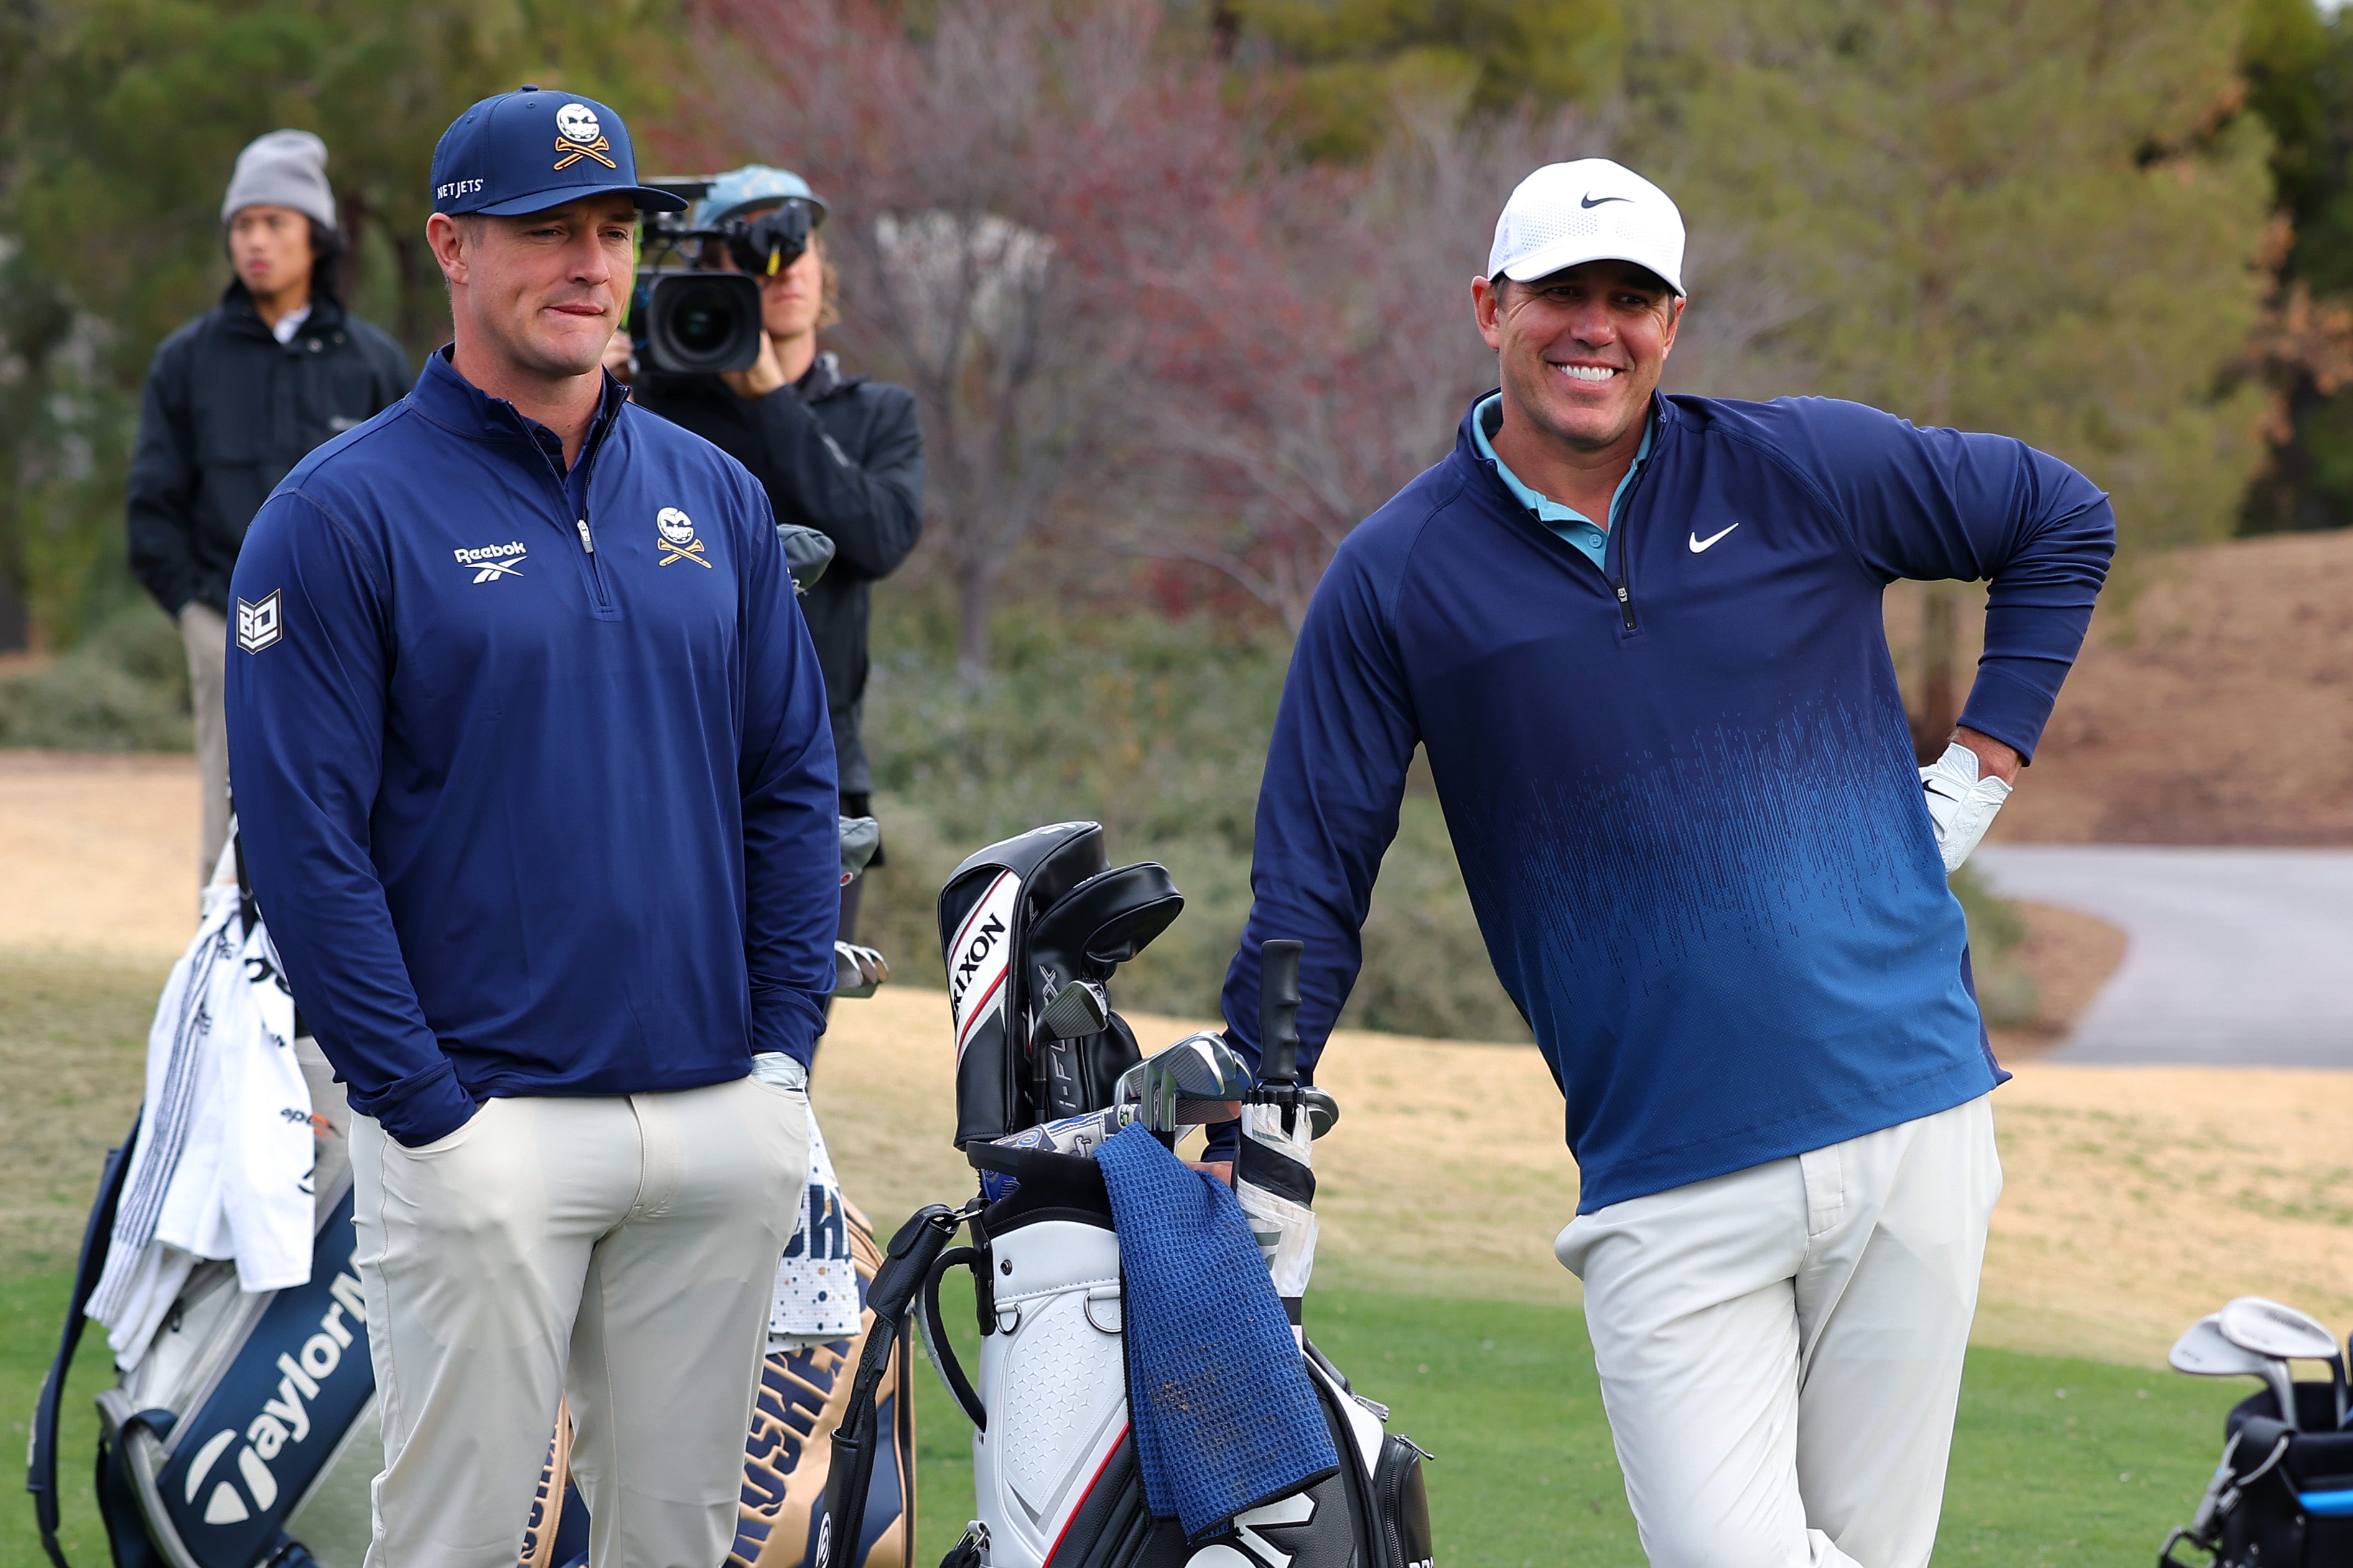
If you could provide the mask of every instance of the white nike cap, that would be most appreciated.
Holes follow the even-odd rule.
[[[1582,263],[1601,259],[1626,259],[1656,273],[1680,296],[1684,292],[1680,275],[1685,244],[1685,228],[1676,205],[1656,185],[1609,159],[1586,159],[1546,165],[1527,176],[1513,193],[1498,219],[1487,272],[1488,279],[1534,281]]]

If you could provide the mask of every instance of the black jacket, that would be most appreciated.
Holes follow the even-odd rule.
[[[797,383],[757,399],[741,398],[716,376],[649,375],[632,394],[643,405],[711,441],[744,464],[765,489],[778,521],[816,528],[832,539],[838,551],[829,568],[801,602],[826,682],[842,792],[854,795],[871,791],[871,775],[858,731],[867,679],[871,583],[893,572],[913,549],[921,534],[922,437],[913,395],[902,387],[840,375],[835,356],[828,352]]]
[[[287,343],[280,344],[260,320],[244,284],[232,281],[218,306],[166,338],[152,361],[129,481],[128,519],[130,566],[164,610],[174,616],[192,600],[226,612],[230,574],[248,523],[280,480],[307,453],[336,434],[360,425],[406,395],[413,377],[406,354],[386,333],[349,315],[332,298],[314,293],[310,315]]]

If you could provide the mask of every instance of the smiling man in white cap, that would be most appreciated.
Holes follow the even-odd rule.
[[[1963,912],[1947,886],[2032,751],[2084,634],[2114,545],[2107,499],[2077,472],[2011,438],[1926,428],[1854,404],[1811,398],[1741,404],[1657,392],[1683,311],[1683,222],[1663,191],[1612,162],[1588,160],[1540,168],[1511,195],[1472,303],[1503,384],[1467,412],[1454,448],[1352,533],[1317,589],[1289,674],[1258,805],[1251,914],[1224,994],[1230,1034],[1254,1053],[1261,942],[1303,938],[1302,1063],[1312,1063],[1356,979],[1362,924],[1417,746],[1424,749],[1492,959],[1562,1088],[1580,1191],[1556,1254],[1578,1277],[1617,1448],[1646,1551],[1661,1568],[1926,1564],[1932,1551],[1987,1223],[2000,1186],[1989,1096],[2000,1079],[1973,992]],[[1881,617],[1882,591],[1895,577],[1991,580],[1983,661],[1950,751],[1917,772]]]

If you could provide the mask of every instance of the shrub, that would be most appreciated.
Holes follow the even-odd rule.
[[[875,643],[899,649],[875,667],[866,727],[890,858],[865,889],[860,933],[884,947],[900,976],[916,984],[941,983],[934,903],[940,885],[964,855],[1041,823],[1085,818],[1103,822],[1113,863],[1147,858],[1166,864],[1187,900],[1186,913],[1123,973],[1114,986],[1121,1006],[1211,1017],[1250,904],[1249,868],[1257,790],[1288,652],[1281,639],[1242,637],[1204,621],[1154,617],[1024,618],[999,630],[997,668],[976,687],[959,680],[946,640],[921,629],[918,608],[886,599]],[[1434,798],[1410,797],[1366,926],[1364,975],[1345,1017],[1354,1026],[1482,1038],[1527,1039],[1527,1032],[1493,975]]]
[[[175,627],[152,605],[142,603],[118,611],[62,658],[0,674],[0,747],[95,751],[185,751],[193,745],[185,650]]]
[[[944,616],[926,624],[921,590],[881,596],[874,644],[892,652],[877,663],[868,698],[867,731],[890,863],[869,876],[860,933],[885,950],[903,983],[942,984],[934,908],[940,884],[966,854],[1044,822],[1101,820],[1113,863],[1150,858],[1165,864],[1187,899],[1186,913],[1122,974],[1113,988],[1121,1006],[1211,1018],[1250,902],[1249,871],[1257,788],[1289,650],[1281,637],[1248,638],[1202,620],[1026,614],[1000,621],[998,668],[976,687],[959,680]],[[1365,963],[1342,1020],[1350,1026],[1459,1038],[1526,1042],[1531,1034],[1494,976],[1434,794],[1417,767],[1364,931]],[[1953,883],[1969,915],[1978,994],[1995,1027],[2024,1023],[2035,1015],[2034,985],[2015,952],[2025,932],[2018,915],[1965,871]]]

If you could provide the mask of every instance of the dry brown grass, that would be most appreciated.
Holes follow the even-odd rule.
[[[2105,596],[2091,638],[2066,684],[2033,767],[1994,829],[1996,838],[2017,841],[2311,845],[2353,844],[2353,531],[2239,541],[2177,552],[2146,563],[2137,583]]]
[[[1990,1241],[1978,1339],[2010,1348],[2155,1363],[2187,1322],[2232,1295],[2261,1292],[2296,1301],[2327,1319],[2353,1323],[2353,1169],[2342,1130],[2353,1122],[2353,1074],[2242,1069],[2133,1069],[2023,1064],[1995,1102],[2008,1184]],[[1576,1282],[1553,1259],[1549,1243],[1575,1209],[1577,1173],[1562,1143],[1560,1097],[1535,1051],[1523,1048],[1345,1033],[1335,1037],[1319,1077],[1343,1102],[1343,1121],[1317,1150],[1326,1277],[1407,1290],[1546,1301],[1577,1300]],[[846,1181],[860,1203],[885,1215],[965,1194],[971,1176],[948,1145],[953,1122],[944,996],[889,987],[871,1002],[841,1005],[816,1079],[816,1100]],[[1176,1038],[1189,1022],[1134,1018],[1146,1042]]]
[[[199,798],[194,758],[170,755],[94,756],[0,751],[0,951],[51,950],[169,963],[194,935],[196,912]]]
[[[2352,1075],[2234,1069],[2088,1069],[2028,1062],[1996,1101],[2010,1188],[1996,1220],[1978,1333],[1989,1343],[2152,1362],[2188,1321],[2233,1293],[2277,1294],[2337,1321],[2353,1321]],[[163,971],[193,928],[194,773],[185,763],[27,758],[0,755],[0,1259],[71,1245],[101,1150],[125,1127],[137,1098],[145,1016]],[[1577,1173],[1561,1142],[1561,1100],[1536,1052],[1524,1048],[1344,1033],[1334,1042],[1322,1078],[1344,1103],[1343,1122],[1319,1150],[1326,1277],[1412,1290],[1573,1301],[1576,1283],[1553,1261],[1549,1241],[1574,1209]],[[971,1177],[950,1146],[952,1072],[943,995],[901,984],[839,1007],[817,1074],[817,1101],[853,1196],[881,1217],[965,1194]],[[2105,928],[2031,914],[2030,952],[2049,1008],[2078,1006],[2115,958]],[[1137,1017],[1146,1042],[1176,1038],[1187,1022]]]

